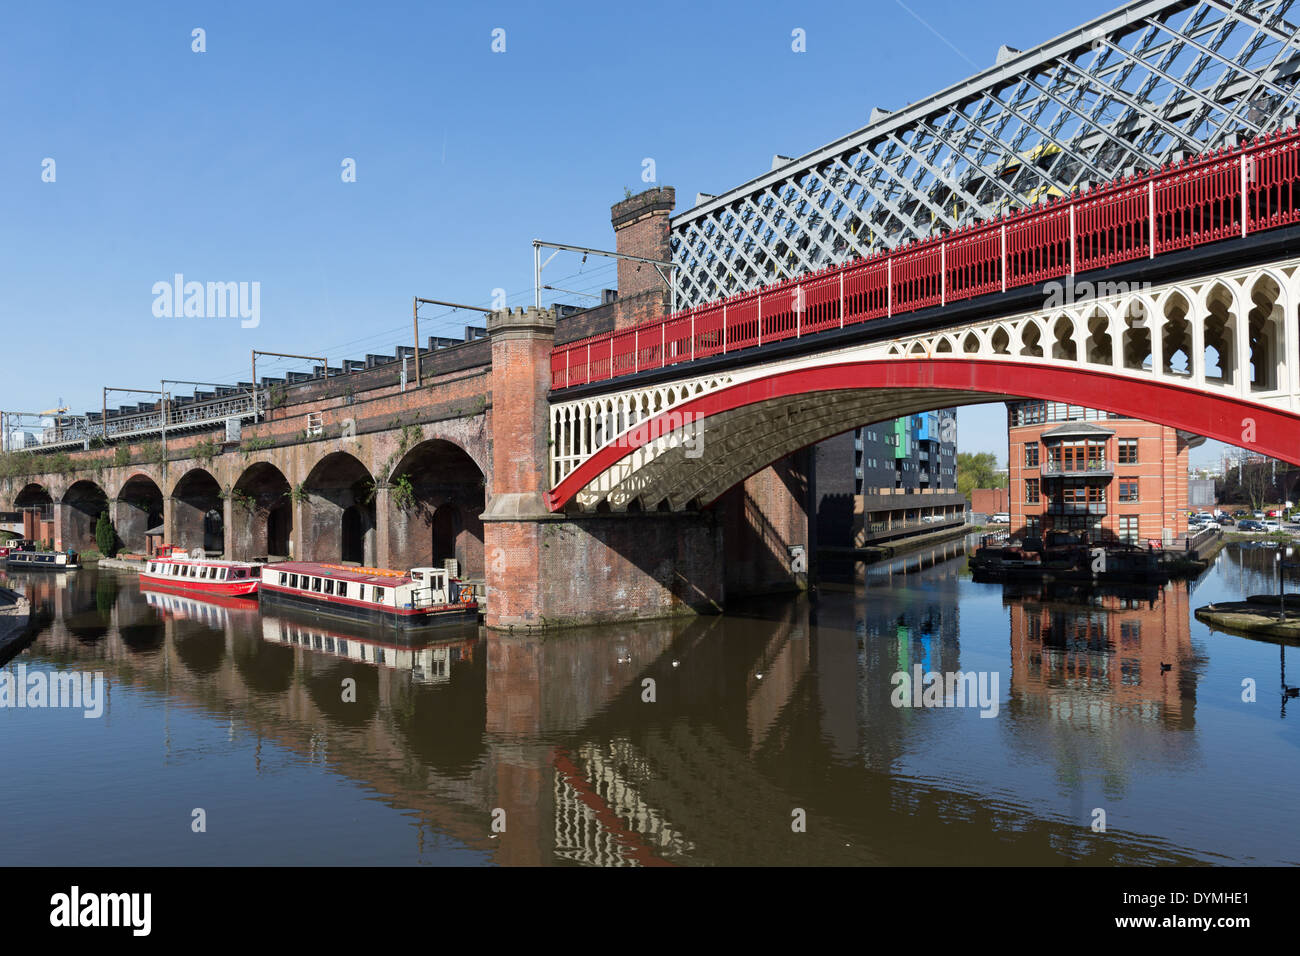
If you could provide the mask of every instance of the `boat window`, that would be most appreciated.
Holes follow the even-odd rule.
[[[320,592],[322,588],[322,583],[320,578],[312,578],[312,590],[316,592]]]
[[[228,568],[221,568],[219,574],[220,580],[226,580],[228,576]]]
[[[334,594],[334,580],[327,578],[324,581],[324,594]]]
[[[384,588],[377,586],[373,587],[373,601],[377,603],[384,603]]]
[[[347,597],[347,582],[339,581],[337,586],[338,590],[337,592],[340,597]]]
[[[155,565],[152,561],[148,565],[148,573],[155,573]]]
[[[199,577],[202,579],[207,579],[209,575],[209,568],[206,566],[201,566],[199,569]]]
[[[288,576],[289,583],[288,586],[295,589],[298,588],[298,575],[295,573]]]

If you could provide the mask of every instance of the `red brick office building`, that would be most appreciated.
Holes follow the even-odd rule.
[[[1084,536],[1090,542],[1166,542],[1187,532],[1188,482],[1188,449],[1199,440],[1171,428],[1062,403],[1029,401],[1008,404],[1009,478],[1012,535],[1045,536],[1050,530]]]

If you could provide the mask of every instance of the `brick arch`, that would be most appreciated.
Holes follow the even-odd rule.
[[[233,527],[227,532],[233,536],[233,553],[230,557],[240,560],[256,557],[287,556],[292,549],[293,512],[291,498],[293,488],[281,468],[267,461],[257,461],[247,466],[240,474],[230,489],[231,507],[227,510]]]
[[[178,477],[170,491],[171,506],[170,543],[191,550],[198,548],[212,552],[224,552],[224,521],[223,487],[212,471],[202,467],[191,467]]]
[[[371,470],[357,457],[346,451],[332,451],[317,460],[303,481],[298,518],[302,521],[302,560],[331,562],[346,561],[367,565],[378,564],[376,546],[376,492]]]
[[[396,566],[411,567],[431,564],[438,565],[448,557],[460,562],[463,577],[478,579],[484,576],[484,532],[481,517],[486,509],[487,487],[486,474],[467,449],[456,443],[440,437],[427,437],[404,453],[392,466],[386,486],[387,492],[379,507],[387,507],[390,558]]]
[[[134,471],[123,481],[117,491],[113,517],[118,537],[126,548],[142,554],[146,546],[146,532],[162,524],[164,516],[164,497],[162,489],[152,476],[143,471]]]
[[[63,512],[61,539],[64,547],[80,551],[96,550],[95,528],[99,515],[109,509],[108,495],[99,484],[89,479],[73,481],[58,499]]]

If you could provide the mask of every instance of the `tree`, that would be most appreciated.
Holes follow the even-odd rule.
[[[998,462],[996,456],[990,452],[980,453],[957,453],[957,491],[969,499],[974,488],[997,488],[1006,487],[1007,481],[1006,475],[998,472]]]
[[[1241,468],[1241,491],[1249,500],[1252,510],[1260,510],[1274,495],[1273,464],[1267,459],[1245,462]]]
[[[102,511],[99,515],[95,528],[95,538],[98,549],[103,556],[110,557],[116,552],[117,536],[112,522],[107,511]]]

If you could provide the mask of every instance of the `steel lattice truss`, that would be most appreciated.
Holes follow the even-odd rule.
[[[1289,15],[1296,0],[1148,0],[1125,6],[1023,54],[1003,47],[996,67],[896,113],[873,116],[873,122],[850,135],[681,214],[671,221],[678,307],[696,305],[984,219],[1128,173],[1289,125],[1298,107],[1296,81],[1300,68],[1300,29]]]

